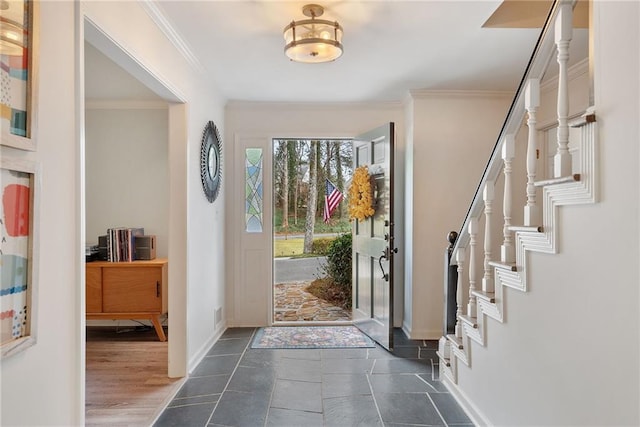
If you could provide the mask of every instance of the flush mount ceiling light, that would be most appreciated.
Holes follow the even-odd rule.
[[[18,23],[7,17],[12,13],[16,13],[10,9],[11,3],[5,0],[1,0],[0,3],[0,54],[4,55],[17,56],[23,55],[24,45],[24,28]]]
[[[343,54],[342,38],[343,30],[337,21],[331,21],[317,18],[323,15],[325,9],[321,6],[316,4],[309,4],[304,6],[302,10],[304,15],[311,18],[292,22],[284,28],[284,36],[286,44],[284,50],[286,55],[293,61],[307,63],[319,63],[333,61]]]

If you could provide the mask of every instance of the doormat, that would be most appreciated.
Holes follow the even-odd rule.
[[[309,326],[305,327],[269,327],[261,328],[257,331],[250,348],[277,349],[306,349],[339,348],[368,348],[375,347],[374,342],[367,336],[354,326]]]

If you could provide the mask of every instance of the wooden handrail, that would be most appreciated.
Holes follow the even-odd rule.
[[[524,107],[526,82],[530,79],[541,79],[547,69],[550,62],[554,57],[555,50],[554,29],[555,18],[561,4],[565,3],[565,0],[554,0],[551,6],[544,25],[519,85],[487,164],[475,192],[474,196],[461,227],[453,249],[454,253],[460,248],[468,247],[470,238],[468,231],[469,224],[472,218],[476,218],[480,216],[484,208],[483,191],[487,182],[495,182],[502,170],[503,165],[501,155],[501,150],[504,139],[509,135],[515,135],[521,126],[525,113]],[[451,261],[453,265],[457,263],[454,256]],[[576,4],[577,0],[572,0],[572,7]]]

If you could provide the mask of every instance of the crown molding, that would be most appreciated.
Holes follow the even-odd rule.
[[[264,101],[243,101],[229,100],[226,105],[226,110],[261,110],[265,109],[274,110],[281,110],[281,111],[294,109],[299,110],[317,111],[362,109],[369,110],[402,110],[403,106],[402,102],[395,101],[383,102],[282,102],[278,101],[274,102]]]
[[[415,99],[451,98],[509,98],[514,96],[515,92],[511,91],[471,90],[442,90],[420,89],[414,89],[409,91],[409,97]]]
[[[130,100],[116,99],[112,100],[98,99],[85,99],[85,109],[88,110],[157,110],[168,109],[168,104],[166,101],[156,100],[151,100],[147,101],[143,100]]]
[[[194,53],[191,48],[178,31],[174,28],[172,23],[168,20],[156,3],[156,0],[143,0],[140,3],[145,11],[152,19],[167,38],[176,48],[194,70],[199,73],[205,73],[205,68]]]

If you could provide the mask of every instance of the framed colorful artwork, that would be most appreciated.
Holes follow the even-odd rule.
[[[0,10],[0,83],[1,87],[0,96],[0,144],[20,149],[32,151],[36,150],[37,117],[38,47],[37,23],[38,17],[38,5],[37,0],[2,0]]]
[[[36,343],[37,275],[37,254],[39,191],[39,171],[36,163],[5,158],[0,159],[0,332],[0,357],[4,358],[28,348]]]

